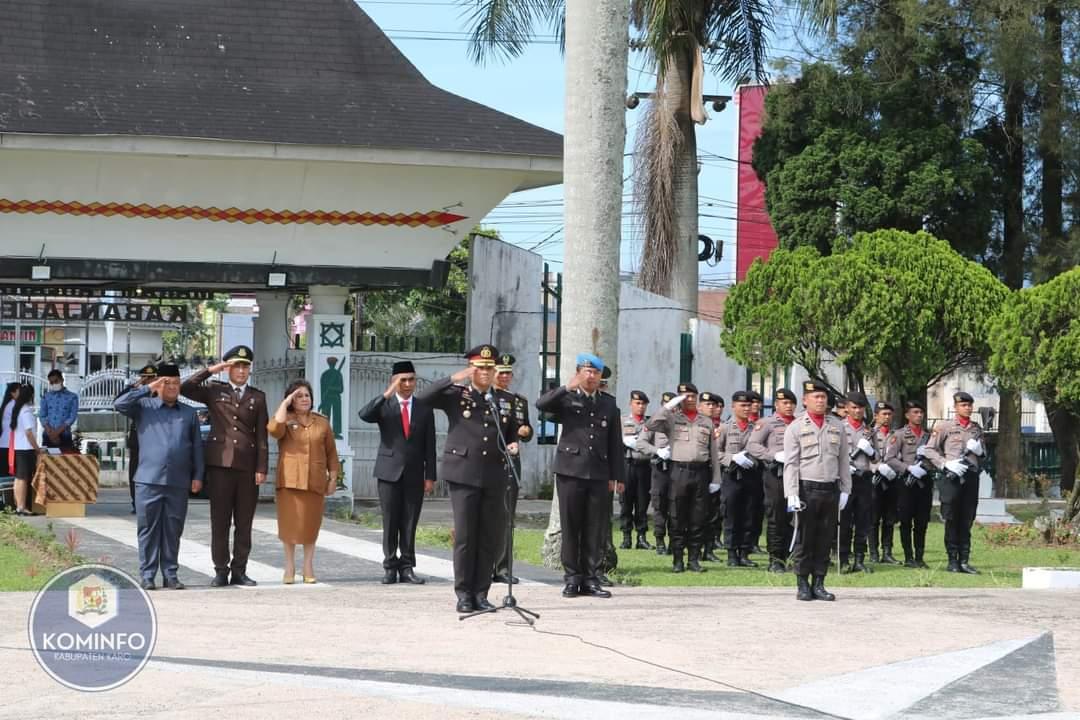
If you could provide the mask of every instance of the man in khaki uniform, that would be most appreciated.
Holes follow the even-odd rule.
[[[717,484],[711,482],[707,499],[706,519],[703,532],[703,546],[702,561],[719,562],[720,558],[715,553],[723,531],[723,507],[721,487]],[[702,392],[699,396],[699,405],[701,412],[712,420],[714,429],[714,435],[718,435],[720,430],[723,401],[717,394],[709,392]]]
[[[926,534],[931,511],[933,494],[932,465],[924,456],[929,435],[922,426],[926,411],[918,401],[909,401],[904,404],[907,424],[892,434],[885,455],[885,461],[897,475],[898,514],[900,525],[900,537],[904,555],[904,566],[911,568],[927,568],[924,558]]]
[[[755,567],[756,563],[748,558],[758,540],[752,536],[756,500],[761,494],[761,468],[758,462],[746,452],[753,426],[750,422],[751,394],[746,391],[736,391],[732,397],[732,419],[720,427],[720,461],[724,469],[722,488],[726,510],[724,527],[727,549],[727,566],[732,567]]]
[[[787,510],[783,484],[784,462],[784,435],[787,427],[793,422],[797,399],[791,390],[781,387],[774,394],[775,413],[757,422],[748,442],[747,452],[764,466],[763,475],[765,514],[767,522],[767,549],[770,561],[768,571],[776,573],[785,573],[792,528]]]
[[[697,387],[690,383],[681,383],[677,388],[679,395],[666,403],[660,411],[646,422],[646,429],[662,431],[668,436],[672,468],[671,505],[673,572],[680,573],[687,569],[693,572],[703,572],[700,562],[708,485],[719,483],[718,444],[711,419],[697,411]],[[683,549],[688,550],[688,562],[684,568]]]
[[[638,436],[645,426],[646,418],[645,414],[649,401],[648,395],[639,390],[635,390],[630,393],[630,413],[622,417],[622,432],[623,442],[626,448],[626,480],[623,492],[620,496],[620,517],[623,536],[621,549],[630,549],[632,545],[632,531],[636,530],[637,536],[636,549],[652,550],[646,538],[648,523],[647,513],[650,499],[651,473],[650,456],[644,452],[637,450]]]
[[[857,390],[848,393],[844,400],[846,404],[846,420],[843,425],[850,454],[850,472],[852,483],[851,498],[840,518],[840,544],[839,553],[841,573],[861,571],[868,574],[873,571],[864,564],[872,522],[873,477],[875,468],[876,451],[874,447],[872,429],[863,422],[868,403],[865,395]],[[848,567],[849,557],[854,557],[854,562]]]
[[[798,581],[797,599],[802,600],[835,600],[835,596],[824,588],[824,581],[829,565],[829,549],[837,528],[838,512],[844,509],[852,488],[846,435],[842,420],[827,414],[828,389],[823,383],[811,380],[803,384],[803,400],[806,411],[789,424],[784,434],[784,487],[788,511],[797,513],[792,562]]]
[[[670,553],[665,541],[670,524],[671,454],[667,434],[644,427],[639,432],[635,449],[650,458],[652,468],[651,479],[651,488],[654,534],[656,541],[656,553],[662,556]],[[675,393],[663,392],[661,402],[665,404],[675,398]]]
[[[875,405],[873,438],[875,457],[873,483],[872,522],[870,538],[870,562],[898,565],[901,563],[892,555],[894,528],[897,516],[897,474],[885,460],[886,452],[893,436],[892,423],[894,409],[889,403],[879,400]],[[881,555],[877,552],[880,543]]]
[[[982,428],[972,418],[973,396],[963,391],[954,394],[955,419],[937,422],[926,447],[925,456],[938,468],[944,471],[939,488],[942,516],[945,522],[945,543],[948,556],[948,571],[977,574],[977,570],[969,564],[971,536],[971,529],[977,510],[980,464],[985,456]]]

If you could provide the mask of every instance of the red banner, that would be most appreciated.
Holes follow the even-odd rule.
[[[778,240],[765,207],[765,186],[758,178],[751,165],[753,145],[761,133],[765,115],[764,101],[767,90],[764,86],[743,86],[736,91],[739,114],[737,218],[736,237],[736,281],[741,282],[754,259],[761,257],[767,258],[778,245]]]

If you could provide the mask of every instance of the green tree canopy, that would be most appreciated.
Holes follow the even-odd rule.
[[[826,255],[837,238],[882,228],[932,232],[969,257],[983,254],[990,240],[995,206],[993,167],[974,119],[973,98],[982,59],[973,47],[972,34],[962,23],[962,11],[940,0],[916,0],[901,12],[898,2],[849,4],[843,20],[844,40],[836,46],[838,62],[803,65],[799,79],[774,86],[766,99],[767,119],[753,152],[754,169],[766,184],[766,204],[783,248],[810,245]]]
[[[992,324],[991,341],[994,352],[990,359],[990,369],[997,376],[1017,388],[1040,395],[1045,400],[1066,407],[1075,415],[1080,415],[1080,301],[1080,268],[1075,268],[1045,283],[1024,289],[1012,295]]]
[[[755,261],[744,282],[733,288],[725,307],[722,343],[726,352],[739,362],[760,371],[772,366],[802,365],[813,377],[825,380],[824,362],[832,357],[844,366],[858,385],[871,376],[888,383],[905,398],[920,397],[927,387],[957,368],[982,364],[989,357],[988,324],[1007,297],[1008,290],[985,268],[960,256],[949,244],[925,232],[911,233],[895,230],[880,230],[837,242],[833,254],[825,257],[812,247],[776,251],[768,261]]]

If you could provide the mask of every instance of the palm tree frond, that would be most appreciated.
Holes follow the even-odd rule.
[[[768,40],[774,31],[773,20],[773,9],[769,0],[714,0],[706,14],[700,40],[706,51],[706,56],[717,68],[724,79],[740,82],[747,78],[753,78],[761,82],[767,82]]]
[[[458,0],[470,32],[468,56],[477,64],[483,64],[495,57],[505,61],[515,58],[524,53],[539,28],[549,26],[554,27],[561,43],[563,34],[561,29],[565,12],[564,0]]]
[[[678,248],[675,176],[678,162],[684,143],[681,131],[673,115],[665,106],[664,85],[658,83],[655,96],[650,102],[640,123],[635,139],[634,197],[642,236],[642,253],[639,286],[650,292],[670,296]]]

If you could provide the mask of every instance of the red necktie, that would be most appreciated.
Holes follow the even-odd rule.
[[[405,438],[408,439],[410,434],[409,404],[407,402],[402,405],[402,418],[403,430]]]

